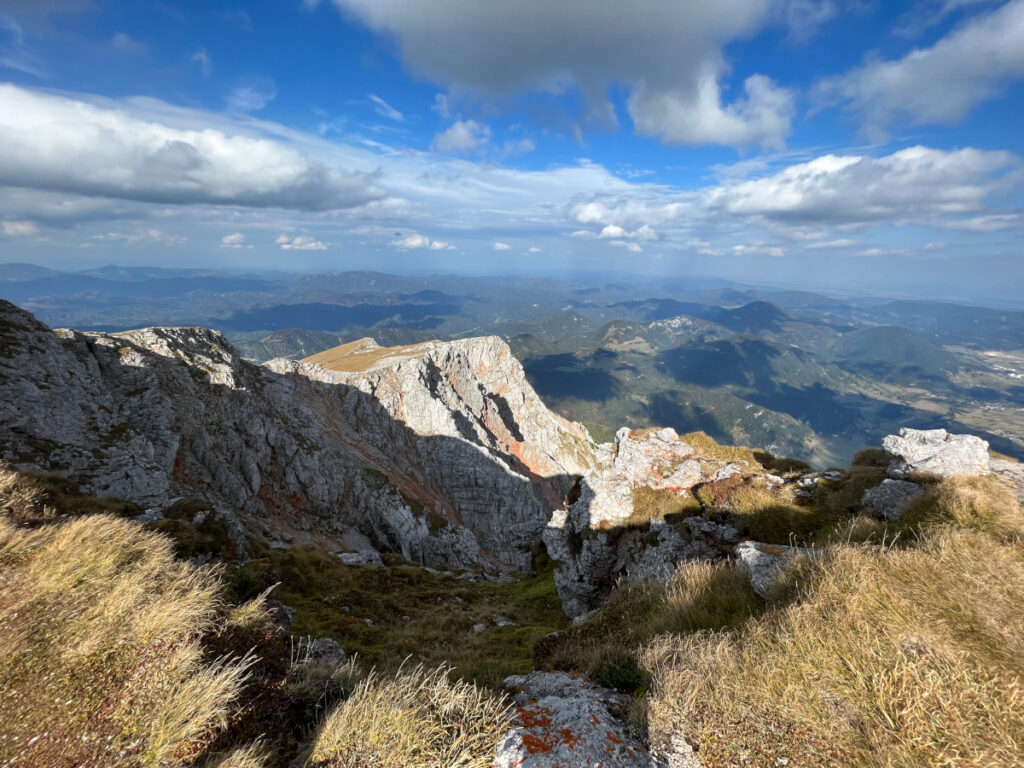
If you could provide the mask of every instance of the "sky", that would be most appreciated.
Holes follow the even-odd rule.
[[[67,269],[117,264],[315,271],[371,268],[394,272],[709,275],[745,281],[952,298],[1019,298],[1024,281],[1024,1],[697,0],[265,0],[261,2],[120,2],[116,0],[0,0],[0,262],[27,262]]]

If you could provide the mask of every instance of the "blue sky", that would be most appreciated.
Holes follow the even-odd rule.
[[[308,270],[366,268],[396,271],[700,274],[754,281],[956,297],[1017,297],[1021,285],[1024,83],[1024,1],[934,0],[900,3],[860,0],[726,0],[719,2],[560,0],[319,0],[129,3],[110,0],[0,0],[0,259],[69,267],[114,263]]]

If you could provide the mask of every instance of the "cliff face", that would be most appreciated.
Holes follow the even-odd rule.
[[[269,533],[344,537],[356,530],[376,545],[425,564],[530,569],[531,552],[552,513],[593,460],[594,447],[583,428],[555,416],[542,405],[503,341],[494,337],[421,345],[413,349],[379,351],[360,370],[336,371],[311,363],[277,360],[260,367],[244,362],[220,333],[198,328],[154,328],[113,335],[51,330],[12,304],[0,301],[0,457],[60,470],[79,480],[88,491],[160,508],[178,497],[201,495],[243,528]]]

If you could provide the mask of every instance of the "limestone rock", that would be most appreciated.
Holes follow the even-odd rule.
[[[787,567],[796,559],[802,557],[817,556],[817,552],[813,549],[761,543],[752,541],[743,541],[735,547],[734,554],[740,567],[748,577],[755,592],[766,600],[776,598],[780,578]]]
[[[420,345],[406,354],[386,355],[364,371],[342,372],[280,359],[259,368],[241,359],[222,334],[202,328],[152,328],[118,334],[54,332],[14,305],[0,301],[0,459],[33,465],[75,478],[87,492],[131,500],[147,508],[164,508],[175,498],[202,496],[242,542],[247,532],[301,531],[339,541],[356,531],[375,550],[396,552],[420,564],[530,571],[532,554],[552,509],[561,506],[574,481],[593,463],[594,447],[586,431],[546,410],[503,340],[493,337]]]
[[[1009,484],[1014,494],[1018,501],[1024,504],[1024,464],[1014,461],[1010,461],[999,459],[992,459],[990,462],[990,469]]]
[[[866,507],[885,517],[888,521],[898,521],[906,507],[917,497],[923,494],[923,489],[917,484],[912,482],[886,478],[879,486],[865,490],[862,499],[862,504]]]
[[[629,707],[629,698],[605,689],[590,685],[580,678],[561,673],[534,672],[527,676],[516,676],[505,679],[506,686],[516,690],[515,698],[519,724],[499,741],[494,768],[555,768],[559,766],[590,766],[594,768],[651,768],[658,765],[642,745],[627,733],[623,722]]]
[[[953,435],[943,429],[921,430],[902,428],[899,435],[890,435],[884,438],[882,447],[895,457],[889,469],[890,476],[901,480],[914,471],[924,472],[943,477],[986,474],[989,470],[988,442],[972,435]]]
[[[333,638],[306,639],[300,642],[300,651],[305,651],[309,660],[315,662],[332,664],[340,667],[345,663],[347,656],[345,652]]]
[[[352,566],[369,565],[382,565],[382,560],[379,553],[375,551],[364,551],[360,552],[342,552],[335,555],[343,564]]]

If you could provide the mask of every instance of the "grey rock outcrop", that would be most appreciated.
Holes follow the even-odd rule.
[[[920,485],[912,482],[887,478],[879,486],[867,489],[864,493],[862,499],[862,505],[893,522],[899,520],[907,506],[916,498],[924,493]]]
[[[1024,504],[1024,464],[1014,461],[1010,461],[1002,459],[992,459],[990,462],[990,469],[1009,485],[1014,495],[1018,501]]]
[[[724,467],[741,465],[695,458],[693,448],[681,440],[673,429],[634,431],[625,428],[617,432],[615,441],[597,447],[595,466],[586,473],[570,495],[568,508],[555,510],[544,532],[544,541],[550,556],[560,564],[554,575],[565,613],[572,618],[597,607],[614,585],[667,580],[681,560],[721,557],[739,539],[736,529],[695,516],[670,522],[636,508],[637,492],[653,494],[684,507],[693,487],[702,482],[712,482]]]
[[[502,738],[498,745],[494,768],[556,768],[560,766],[590,766],[594,768],[651,768],[660,765],[637,740],[627,733],[624,724],[629,705],[629,697],[591,685],[580,678],[559,672],[549,673],[535,672],[525,676],[513,676],[505,680],[506,687],[513,689],[519,723]]]
[[[261,367],[243,361],[220,333],[200,328],[153,328],[117,334],[52,331],[12,304],[0,301],[0,459],[62,472],[80,482],[84,490],[158,508],[179,497],[199,496],[235,523],[236,532],[248,528],[340,540],[347,532],[358,531],[378,550],[397,552],[418,563],[528,570],[551,509],[564,504],[565,495],[590,463],[594,447],[584,429],[551,413],[542,404],[504,342],[493,337],[420,345],[409,354],[385,355],[365,371],[344,373],[282,359]]]
[[[903,479],[913,472],[923,472],[943,477],[986,474],[989,470],[988,442],[972,435],[953,435],[943,429],[921,430],[902,428],[899,434],[885,437],[882,444],[883,449],[895,457],[888,471],[894,479]]]
[[[741,570],[747,575],[755,592],[762,597],[769,600],[777,597],[781,579],[786,569],[800,557],[817,557],[820,553],[813,549],[761,543],[752,541],[743,541],[735,547],[734,554]]]

